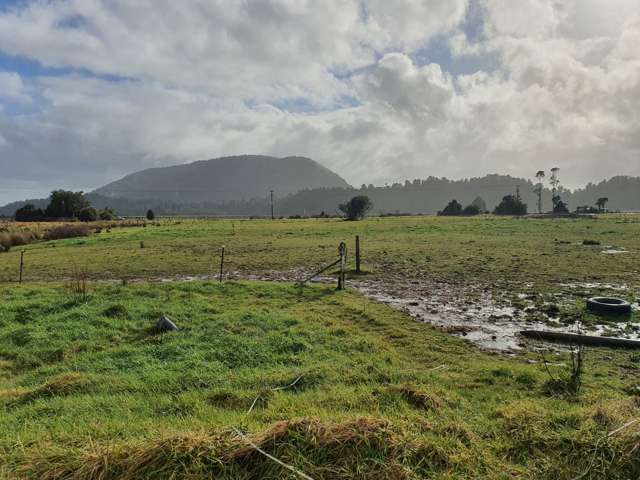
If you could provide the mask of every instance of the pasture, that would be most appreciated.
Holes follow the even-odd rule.
[[[392,291],[421,289],[425,298],[436,285],[446,284],[454,306],[471,305],[490,294],[498,305],[529,301],[530,315],[555,304],[564,322],[584,321],[581,299],[594,293],[614,293],[635,302],[639,287],[640,216],[610,215],[589,219],[388,217],[349,223],[333,219],[275,220],[166,219],[137,226],[91,225],[102,230],[87,237],[35,242],[0,254],[0,474],[5,478],[81,479],[188,478],[256,479],[261,478],[391,479],[510,479],[637,478],[640,474],[638,416],[640,412],[640,356],[636,351],[588,348],[579,391],[568,390],[572,359],[567,349],[532,344],[509,354],[487,351],[351,289],[340,291],[325,283],[297,287],[293,281],[336,258],[338,242],[347,241],[351,268],[354,235],[361,235],[365,274],[351,274],[347,286],[363,282]],[[179,331],[158,334],[152,327],[163,313],[175,321]],[[225,245],[224,283],[217,282],[220,246]],[[47,229],[47,225],[7,224],[12,230]],[[24,283],[16,284],[20,254],[24,250]],[[295,472],[258,453],[257,447],[292,468]],[[638,322],[634,312],[629,329]]]

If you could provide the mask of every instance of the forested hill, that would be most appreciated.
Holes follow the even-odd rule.
[[[279,216],[302,215],[315,215],[320,213],[335,214],[338,205],[355,195],[368,195],[374,203],[373,213],[416,213],[433,214],[442,209],[450,200],[455,199],[466,206],[479,196],[485,201],[488,209],[492,210],[506,194],[515,194],[517,189],[532,214],[537,211],[537,198],[534,192],[535,184],[529,180],[501,175],[489,175],[484,177],[461,180],[451,180],[435,177],[382,187],[364,186],[358,189],[350,188],[329,188],[307,189],[285,196],[276,194],[275,212]],[[230,215],[257,216],[270,214],[269,200],[266,195],[252,200],[221,203],[207,202],[192,202],[188,203],[165,200],[134,200],[122,198],[109,198],[92,192],[86,196],[94,206],[101,208],[107,206],[114,208],[120,215],[142,215],[150,208],[160,215]],[[599,197],[608,197],[607,208],[611,210],[640,211],[640,177],[628,177],[619,176],[573,191],[560,188],[561,199],[569,204],[570,210],[575,210],[577,206],[594,205]],[[25,202],[16,202],[0,209],[0,215],[11,216]],[[545,189],[543,193],[543,211],[551,210],[551,190]],[[47,201],[35,200],[40,207]]]
[[[537,197],[534,192],[535,184],[529,180],[501,175],[489,175],[484,177],[461,180],[453,180],[431,177],[427,179],[380,187],[366,186],[359,188],[332,188],[306,189],[290,195],[276,198],[276,214],[280,216],[330,214],[336,213],[337,205],[356,195],[368,195],[374,204],[373,213],[412,213],[435,214],[454,198],[466,206],[479,196],[484,200],[489,210],[493,209],[505,195],[515,194],[518,189],[523,200],[529,207],[529,212],[534,213],[537,209]],[[619,176],[573,191],[561,188],[560,195],[572,210],[584,205],[594,205],[598,198],[609,197],[608,210],[640,211],[640,177],[625,177]],[[269,199],[265,196],[250,201],[230,202],[222,204],[203,203],[180,204],[172,202],[158,202],[151,207],[146,203],[123,202],[122,208],[113,203],[113,199],[94,199],[94,201],[111,203],[122,214],[143,214],[146,208],[154,208],[159,214],[230,215],[270,215]],[[543,193],[543,211],[551,210],[551,190],[545,189]],[[127,205],[136,211],[126,211]]]

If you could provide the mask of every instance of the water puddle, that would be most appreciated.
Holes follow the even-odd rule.
[[[351,282],[350,285],[369,298],[382,302],[406,313],[420,321],[431,324],[448,333],[464,338],[485,349],[507,352],[516,352],[526,345],[531,345],[533,341],[520,336],[520,330],[542,330],[591,335],[611,336],[630,339],[640,339],[640,324],[628,322],[616,322],[587,326],[576,324],[570,325],[564,324],[555,316],[553,311],[543,312],[548,305],[536,308],[532,300],[536,296],[525,293],[518,294],[519,306],[504,305],[506,299],[496,299],[488,289],[477,286],[465,286],[416,282],[404,282],[396,283],[392,286],[377,282]],[[563,285],[568,288],[608,288],[615,291],[629,290],[627,285],[575,283]]]

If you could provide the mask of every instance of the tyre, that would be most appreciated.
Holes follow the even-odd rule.
[[[616,298],[606,297],[595,297],[587,299],[587,309],[592,312],[611,315],[627,315],[631,313],[631,304],[624,300]]]

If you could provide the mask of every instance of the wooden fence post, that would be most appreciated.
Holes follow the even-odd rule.
[[[361,267],[360,246],[360,239],[359,235],[356,235],[355,242],[355,246],[356,266],[356,273],[361,273]]]
[[[24,250],[21,251],[20,260],[19,279],[19,283],[22,283],[23,279],[23,275],[24,259]]]
[[[225,246],[223,245],[221,249],[220,272],[219,270],[219,282],[222,282],[223,278],[223,270],[224,262]]]
[[[338,281],[338,290],[343,290],[345,287],[345,277],[346,255],[346,244],[342,241],[339,246],[340,262],[340,271]]]

